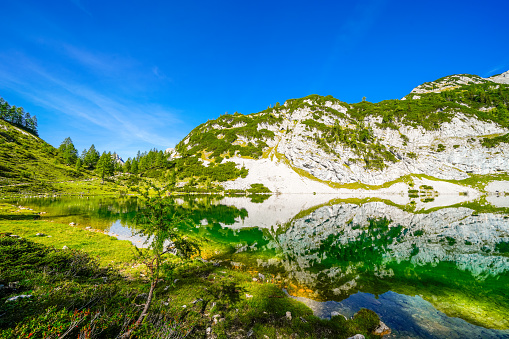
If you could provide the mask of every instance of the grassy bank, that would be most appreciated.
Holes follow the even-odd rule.
[[[0,257],[4,258],[0,264],[0,319],[0,338],[42,338],[63,336],[74,338],[112,338],[126,331],[136,320],[146,300],[149,287],[146,268],[137,258],[130,242],[116,240],[104,234],[81,229],[67,225],[38,220],[39,213],[7,204],[0,204]],[[340,316],[326,321],[313,316],[309,308],[285,295],[278,281],[269,277],[262,279],[254,272],[216,263],[214,258],[208,261],[198,258],[190,262],[178,264],[178,259],[168,254],[165,262],[177,264],[177,269],[167,272],[158,283],[149,315],[132,336],[137,338],[174,337],[202,338],[208,336],[222,338],[236,337],[273,338],[299,337],[304,338],[345,338],[360,332],[368,337],[377,337],[370,333],[378,324],[378,316],[370,311],[363,311],[349,321]],[[11,301],[6,300],[20,295],[31,296]],[[22,238],[13,238],[10,234],[16,234]],[[43,232],[46,236],[35,236]]]

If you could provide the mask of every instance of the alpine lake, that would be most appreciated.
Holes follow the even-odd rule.
[[[173,197],[175,213],[188,215],[193,225],[181,225],[179,231],[201,242],[203,258],[240,269],[259,271],[259,279],[285,282],[285,292],[309,306],[318,317],[329,318],[334,311],[349,318],[362,307],[374,310],[393,332],[384,338],[509,338],[509,196],[483,197],[482,202],[417,208],[413,205],[402,206],[385,199],[362,199],[351,197],[340,199],[329,195],[288,194],[233,197],[205,195],[184,195]],[[122,240],[129,240],[136,246],[147,246],[146,240],[134,227],[133,219],[141,204],[137,197],[53,197],[16,199],[13,203],[46,212],[41,219],[66,223],[76,222],[77,227],[99,229]]]

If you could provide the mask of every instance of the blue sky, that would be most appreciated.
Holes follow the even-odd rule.
[[[347,102],[359,102],[364,95],[371,102],[402,97],[419,84],[450,74],[469,73],[486,77],[509,70],[509,46],[508,1],[428,1],[424,2],[377,0],[355,1],[178,1],[1,0],[2,16],[0,23],[0,95],[12,105],[21,106],[38,117],[40,137],[57,147],[67,136],[71,137],[80,152],[94,143],[98,150],[115,151],[125,158],[145,150],[172,147],[197,125],[227,112],[254,113],[278,102],[311,94],[330,95]]]

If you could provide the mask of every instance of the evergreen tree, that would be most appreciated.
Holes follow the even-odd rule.
[[[80,158],[82,161],[82,165],[84,164],[85,158],[87,154],[87,149],[85,148],[82,152],[80,156]]]
[[[66,165],[73,165],[76,163],[78,156],[78,152],[74,146],[70,137],[67,137],[61,144],[58,149],[59,154],[60,156],[63,160]]]
[[[141,157],[139,160],[138,164],[138,168],[139,172],[144,172],[147,168],[147,157]]]
[[[100,176],[103,182],[105,177],[113,175],[114,171],[114,161],[112,156],[110,152],[106,153],[107,152],[103,152],[99,159],[97,163],[96,170],[97,172]]]
[[[126,162],[124,163],[123,170],[124,173],[130,173],[131,171],[131,158],[128,158]]]
[[[79,172],[77,173],[81,172],[82,168],[82,162],[81,158],[78,158],[76,162],[76,166],[75,168],[76,172]]]
[[[91,146],[84,157],[83,160],[85,166],[90,169],[94,169],[96,166],[100,157],[100,156],[99,152],[95,149],[95,147],[93,143]]]
[[[136,159],[133,159],[131,165],[131,173],[135,175],[139,174],[138,173],[138,163]]]

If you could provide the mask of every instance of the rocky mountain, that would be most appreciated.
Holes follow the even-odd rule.
[[[505,175],[509,170],[509,72],[488,78],[465,74],[449,76],[420,85],[400,100],[388,100],[377,103],[364,101],[353,104],[346,103],[330,96],[311,95],[300,99],[292,99],[255,114],[226,114],[198,126],[172,150],[172,158],[197,158],[204,167],[232,161],[239,167],[244,166],[250,171],[247,177],[225,185],[229,188],[242,188],[253,182],[261,182],[272,189],[285,191],[284,179],[291,171],[307,182],[321,183],[333,188],[344,187],[355,183],[363,185],[381,185],[413,175],[425,175],[442,180],[464,180],[476,175]],[[276,172],[281,172],[280,178],[269,178]],[[302,189],[312,191],[315,187],[307,186]],[[262,163],[266,174],[259,170]]]

